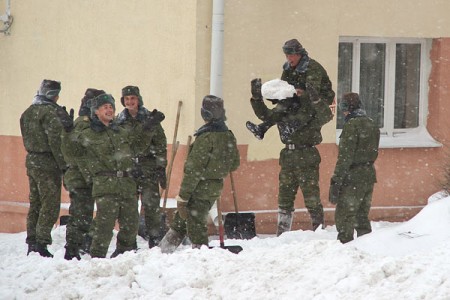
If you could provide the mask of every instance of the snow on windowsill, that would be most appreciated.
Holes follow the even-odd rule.
[[[435,140],[429,133],[425,127],[420,127],[415,129],[400,133],[394,133],[393,136],[388,136],[385,134],[381,134],[379,148],[417,148],[438,147],[442,147],[442,144]],[[336,144],[339,145],[339,137],[342,131],[342,130],[338,128],[336,136]]]

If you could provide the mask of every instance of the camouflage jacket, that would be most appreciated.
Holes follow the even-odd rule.
[[[223,121],[216,123],[209,123],[201,127],[196,133],[196,138],[194,142],[190,147],[188,156],[184,168],[184,175],[179,194],[182,199],[189,200],[193,192],[201,180],[222,179],[226,177],[228,173],[237,169],[240,164],[240,157],[235,136],[226,126]]]
[[[321,99],[325,101],[328,105],[332,105],[335,95],[335,93],[332,88],[332,84],[328,76],[326,71],[321,64],[307,56],[303,56],[298,64],[295,68],[291,68],[287,61],[283,66],[283,72],[280,79],[286,81],[290,84],[296,86],[300,86],[304,91],[306,88],[306,83],[311,84],[314,88],[318,92]],[[304,94],[303,98],[308,96]]]
[[[145,107],[140,107],[136,118],[133,118],[125,108],[116,118],[116,123],[127,131],[130,140],[133,153],[134,156],[141,169],[146,177],[150,177],[154,171],[156,167],[166,167],[167,163],[167,141],[165,133],[160,123],[149,129],[143,130],[143,124],[145,117],[150,113]]]
[[[366,116],[365,112],[360,109],[347,116],[340,138],[338,158],[332,180],[339,184],[352,184],[365,183],[370,184],[376,182],[376,176],[375,169],[373,165],[378,156],[378,150],[380,137],[380,133],[379,129],[373,120]]]
[[[130,173],[133,167],[132,153],[130,144],[127,133],[124,129],[119,127],[113,122],[108,126],[106,126],[98,120],[95,116],[90,123],[90,127],[82,131],[78,138],[78,144],[83,147],[78,147],[79,152],[78,155],[84,155],[85,165],[92,179],[93,185],[92,197],[102,196],[108,194],[120,195],[126,197],[133,197],[136,190],[136,184]],[[127,172],[125,176],[117,176],[105,175],[106,172],[116,174],[122,172]]]
[[[35,153],[50,153],[61,171],[65,170],[67,168],[61,150],[61,132],[64,130],[56,113],[58,109],[62,109],[59,105],[43,96],[37,95],[34,98],[31,106],[21,115],[20,122],[21,133],[26,151],[30,154]]]
[[[287,144],[308,145],[313,146],[321,143],[322,139],[321,130],[322,126],[332,120],[333,116],[329,106],[322,100],[315,102],[310,101],[308,95],[305,93],[300,97],[289,98],[279,101],[273,109],[269,109],[266,105],[263,100],[259,100],[251,99],[251,105],[257,117],[263,121],[272,123],[277,125],[282,143]]]
[[[68,169],[64,175],[64,183],[69,190],[80,188],[88,188],[92,185],[92,180],[87,170],[84,157],[85,155],[85,151],[77,149],[80,135],[86,129],[90,127],[90,120],[88,116],[79,116],[74,122],[74,129],[70,132],[62,131],[62,141],[61,150],[65,160],[68,164]]]

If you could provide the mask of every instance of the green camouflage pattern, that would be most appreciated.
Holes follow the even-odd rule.
[[[124,251],[136,248],[136,239],[138,228],[138,205],[136,197],[136,184],[134,179],[129,176],[122,177],[102,175],[101,172],[131,171],[133,166],[131,146],[126,131],[113,123],[107,127],[94,118],[91,122],[90,128],[83,131],[79,137],[80,144],[85,148],[86,165],[93,181],[92,194],[97,205],[94,235],[90,251],[92,257],[105,257],[112,237],[116,219],[119,223],[119,233],[117,237],[117,248]]]
[[[298,72],[298,69],[292,68],[284,69],[280,79],[286,81],[291,85],[304,87],[307,83],[311,84],[314,88],[319,94],[320,98],[324,101],[329,105],[332,104],[335,97],[335,93],[332,88],[332,84],[328,76],[326,71],[321,64],[314,60],[310,58],[308,66],[305,72]]]
[[[65,160],[68,164],[68,169],[64,175],[64,185],[69,192],[70,200],[70,205],[69,210],[70,218],[66,228],[66,247],[70,247],[74,249],[80,248],[84,240],[85,236],[89,234],[92,224],[94,209],[94,200],[92,196],[92,181],[86,170],[86,166],[82,163],[86,161],[83,156],[79,157],[79,152],[75,151],[78,147],[79,137],[84,130],[89,128],[90,124],[90,120],[88,116],[80,116],[74,122],[74,126],[73,130],[69,132],[63,131],[62,136],[62,142],[61,149]],[[84,169],[84,174],[80,171]],[[83,167],[79,167],[80,163]],[[80,153],[85,154],[85,152]]]
[[[20,121],[20,126],[24,145],[27,152],[26,161],[27,174],[29,181],[30,194],[29,195],[30,206],[27,217],[27,233],[26,244],[32,244],[39,243],[45,245],[52,244],[51,231],[59,216],[61,199],[62,171],[66,169],[66,164],[64,160],[60,149],[61,145],[61,139],[60,135],[63,129],[56,112],[59,108],[57,104],[41,96],[35,96],[33,103],[21,116]]]
[[[203,245],[208,245],[207,224],[208,213],[215,201],[220,197],[223,186],[223,178],[239,167],[240,161],[239,153],[235,136],[230,130],[219,132],[207,132],[197,136],[194,142],[190,147],[189,153],[184,168],[184,175],[179,194],[181,198],[188,201],[187,208],[189,213],[187,220],[182,220],[177,212],[171,225],[172,228],[183,235],[188,235],[193,244]]]
[[[155,125],[151,129],[143,130],[143,120],[139,114],[137,118],[132,118],[125,109],[118,117],[121,119],[120,126],[126,130],[130,139],[133,154],[137,161],[137,165],[143,173],[143,177],[137,179],[137,184],[141,198],[144,214],[146,229],[150,237],[157,237],[160,233],[161,220],[160,209],[160,189],[156,174],[156,168],[166,168],[167,162],[167,139],[163,128],[160,123]],[[149,113],[147,109],[140,107],[139,110],[140,113]]]
[[[373,164],[378,156],[378,152],[380,132],[375,122],[364,114],[350,119],[345,123],[340,138],[338,158],[332,180],[336,183],[342,186],[338,199],[336,208],[335,217],[336,226],[338,231],[338,238],[341,242],[345,243],[353,240],[353,235],[355,228],[358,236],[371,232],[370,222],[368,218],[371,202],[373,187],[376,181],[376,172]]]

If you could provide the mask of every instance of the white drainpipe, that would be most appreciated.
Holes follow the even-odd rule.
[[[223,59],[223,46],[224,24],[224,0],[213,0],[212,32],[211,47],[211,58],[210,81],[210,94],[215,96],[222,97],[222,81]]]

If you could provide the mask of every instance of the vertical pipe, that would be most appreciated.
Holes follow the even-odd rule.
[[[222,97],[222,81],[223,59],[223,46],[224,24],[224,0],[213,0],[212,32],[211,47],[211,58],[210,81],[210,94],[220,97]]]

